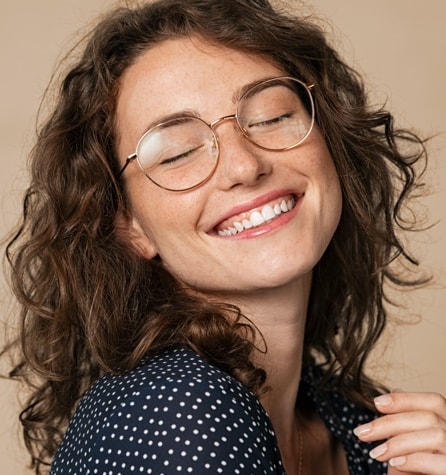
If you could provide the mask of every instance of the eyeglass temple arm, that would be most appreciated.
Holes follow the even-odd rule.
[[[120,171],[118,175],[118,177],[119,179],[124,172],[127,167],[131,162],[137,158],[137,154],[135,153],[131,154],[133,155],[128,156],[124,165]]]

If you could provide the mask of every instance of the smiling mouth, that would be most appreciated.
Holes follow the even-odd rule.
[[[246,230],[258,227],[266,223],[268,223],[276,219],[281,215],[290,211],[295,207],[297,201],[295,196],[291,195],[288,197],[274,200],[260,208],[257,208],[233,217],[220,223],[215,229],[215,230],[219,236],[232,236],[240,233]]]

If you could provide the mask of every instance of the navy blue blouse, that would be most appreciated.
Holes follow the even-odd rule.
[[[204,360],[189,348],[171,350],[141,362],[135,369],[122,376],[104,375],[83,397],[53,460],[50,475],[103,475],[154,474],[158,475],[189,474],[237,474],[248,475],[285,474],[277,442],[271,422],[258,399],[236,380]],[[351,432],[354,427],[373,418],[373,414],[346,401],[335,393],[319,392],[313,383],[311,369],[303,374],[301,386],[311,400],[329,429],[344,445],[351,475],[370,474],[383,475],[387,474],[385,465],[370,459],[367,454],[371,447],[360,442]]]

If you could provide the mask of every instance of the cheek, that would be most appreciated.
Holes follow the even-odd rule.
[[[136,197],[134,194],[131,204],[131,212],[146,240],[152,246],[165,264],[166,268],[169,267],[169,262],[175,262],[186,254],[185,249],[192,244],[190,241],[190,236],[195,236],[195,232],[197,220],[196,205],[195,207],[190,203],[185,203],[177,195],[167,196],[166,197],[162,191],[156,195],[142,193]]]
[[[317,189],[317,193],[319,197],[319,211],[321,214],[321,220],[320,224],[325,227],[326,233],[333,235],[339,223],[342,211],[342,205],[343,199],[340,181],[335,165],[328,151],[324,148],[324,152],[312,161],[311,166],[312,172],[310,171],[309,176],[313,176],[313,186]]]
[[[321,183],[326,187],[326,192],[335,194],[340,193],[340,182],[338,173],[333,159],[325,143],[320,136],[320,154],[319,152],[318,157],[314,162],[315,172],[319,175]]]
[[[326,171],[328,172],[323,186],[322,192],[324,195],[324,201],[325,205],[328,209],[328,213],[331,218],[331,224],[335,229],[339,223],[342,210],[342,203],[343,199],[339,177],[333,163],[330,158],[330,163],[327,163]]]

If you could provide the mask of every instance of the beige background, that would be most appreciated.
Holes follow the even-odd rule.
[[[446,35],[444,25],[446,5],[442,0],[427,0],[420,2],[401,0],[376,0],[369,2],[354,0],[315,0],[304,4],[317,10],[335,25],[334,35],[347,57],[366,74],[371,89],[378,101],[388,99],[388,105],[405,125],[415,126],[425,135],[440,134],[431,144],[432,156],[428,180],[432,194],[423,201],[437,227],[422,236],[411,237],[411,242],[427,267],[436,275],[436,283],[429,288],[412,294],[406,311],[399,312],[404,317],[422,316],[420,323],[395,330],[385,355],[380,349],[375,360],[383,368],[380,373],[392,387],[414,390],[434,390],[446,394],[446,377],[444,373],[446,326],[444,311],[446,304],[445,281],[446,253],[444,249],[446,233],[446,193],[443,185],[446,181]],[[24,169],[27,151],[32,140],[35,115],[39,102],[56,60],[71,42],[77,29],[114,2],[107,0],[57,0],[21,1],[1,0],[0,29],[0,62],[1,66],[0,109],[0,197],[1,201],[0,230],[1,235],[14,224],[19,212],[21,193],[26,182]],[[21,475],[28,473],[24,467],[27,461],[26,454],[21,446],[17,421],[16,386],[6,381],[0,381],[0,474]],[[10,297],[1,280],[0,309],[2,318],[11,311]]]

